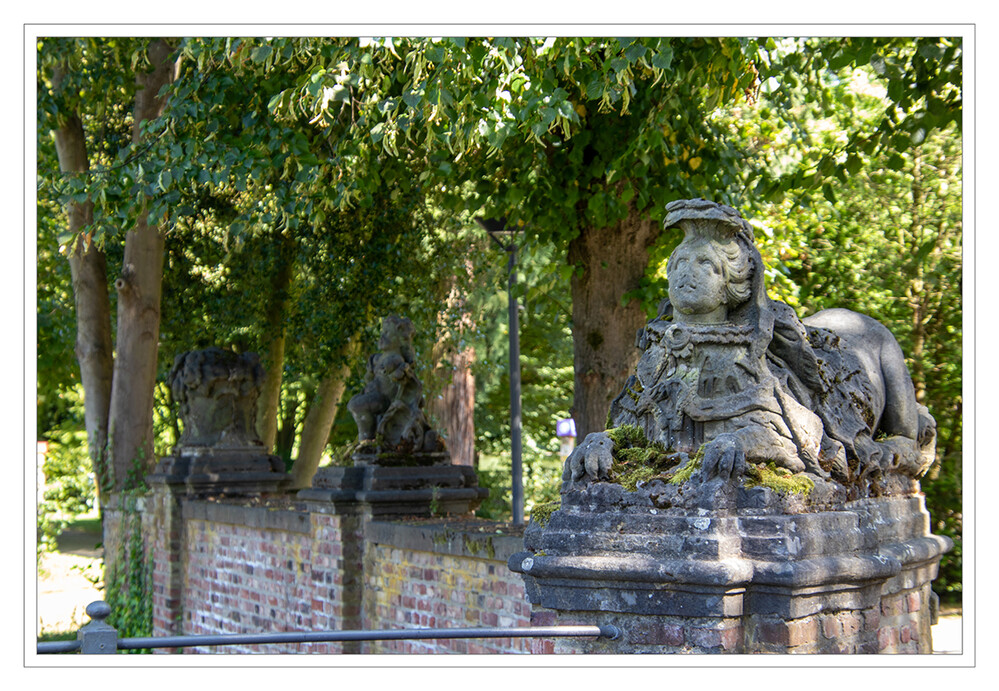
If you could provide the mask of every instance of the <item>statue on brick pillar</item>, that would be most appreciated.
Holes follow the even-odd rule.
[[[173,401],[178,405],[183,431],[178,443],[178,448],[192,447],[251,448],[263,446],[255,428],[256,405],[264,375],[258,356],[253,353],[240,354],[216,348],[187,352],[177,357],[168,376]]]
[[[414,328],[410,319],[391,315],[383,319],[378,352],[368,358],[364,390],[347,402],[358,428],[358,440],[362,448],[375,451],[426,453],[443,452],[444,446],[437,432],[431,428],[424,413],[423,385],[414,372],[415,354],[412,343]]]

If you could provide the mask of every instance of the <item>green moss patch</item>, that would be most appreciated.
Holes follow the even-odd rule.
[[[767,487],[783,495],[796,494],[807,496],[814,488],[814,482],[803,474],[792,474],[789,470],[777,466],[772,461],[765,464],[747,464],[745,481],[744,485],[747,489],[759,486]]]
[[[626,425],[605,431],[615,446],[612,452],[613,460],[610,472],[610,480],[621,485],[630,493],[637,490],[639,483],[645,483],[657,478],[668,480],[673,469],[677,465],[678,455],[669,451],[662,443],[649,441],[640,427],[632,425]]]
[[[606,430],[605,434],[609,437],[616,447],[635,447],[644,448],[650,446],[650,442],[646,437],[644,431],[639,427],[635,425],[622,425],[622,426]]]
[[[536,504],[531,511],[531,520],[543,527],[546,526],[552,515],[556,511],[560,509],[561,505],[560,499],[554,501]]]
[[[702,446],[694,456],[688,460],[688,462],[674,471],[668,481],[672,484],[678,485],[689,481],[696,472],[701,468],[704,451]]]

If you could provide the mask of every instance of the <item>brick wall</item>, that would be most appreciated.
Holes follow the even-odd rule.
[[[183,510],[186,540],[182,610],[183,634],[251,633],[331,630],[340,628],[343,599],[339,560],[341,544],[338,517],[291,510],[274,510],[204,502],[186,502]],[[305,644],[277,644],[190,649],[185,652],[333,653],[342,651],[341,643],[309,643]]]
[[[503,526],[478,521],[469,527],[446,521],[373,522],[301,505],[256,506],[246,502],[181,499],[171,510],[168,493],[158,493],[149,506],[154,517],[147,538],[154,551],[154,635],[182,635],[371,629],[376,630],[427,627],[529,626],[530,609],[521,579],[506,568],[506,558],[522,547],[521,537],[497,534]],[[247,645],[186,648],[185,653],[365,653],[530,653],[530,639],[441,640]],[[170,541],[171,530],[183,539]]]
[[[489,627],[517,627],[530,625],[530,608],[520,576],[507,569],[506,559],[522,547],[521,537],[496,535],[497,525],[480,522],[463,530],[446,523],[411,523],[374,523],[369,526],[368,551],[366,556],[365,629]],[[460,639],[388,641],[369,644],[364,652],[433,653],[530,653],[532,640],[524,638]]]

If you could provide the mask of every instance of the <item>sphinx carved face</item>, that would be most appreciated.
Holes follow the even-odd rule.
[[[727,283],[727,274],[721,257],[710,241],[705,239],[697,239],[683,242],[674,252],[670,259],[668,271],[668,294],[675,311],[698,321],[717,322],[724,321],[728,298]]]

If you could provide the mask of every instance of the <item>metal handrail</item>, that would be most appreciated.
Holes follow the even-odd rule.
[[[151,637],[117,638],[117,631],[104,621],[110,613],[110,607],[101,600],[88,605],[86,610],[92,621],[80,629],[76,641],[37,642],[37,654],[80,652],[84,654],[112,654],[120,650],[277,643],[305,643],[351,641],[524,637],[556,638],[561,637],[581,637],[618,639],[621,631],[614,625],[525,627],[422,628],[418,629],[331,631],[310,632],[306,631],[245,634],[211,634]]]

